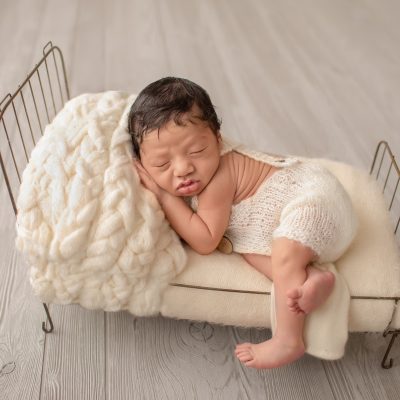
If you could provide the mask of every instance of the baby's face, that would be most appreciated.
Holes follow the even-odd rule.
[[[205,122],[197,118],[184,118],[185,126],[178,125],[173,121],[168,122],[159,132],[156,130],[146,134],[141,145],[141,161],[143,166],[159,186],[174,196],[192,196],[200,194],[212,179],[219,166],[220,158],[220,141]]]

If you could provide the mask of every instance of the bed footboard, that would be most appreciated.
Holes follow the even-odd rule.
[[[400,170],[394,155],[386,141],[382,141],[378,143],[373,160],[370,173],[377,181],[382,189],[382,192],[387,202],[389,211],[394,227],[394,234],[399,244],[400,240],[399,238],[400,210],[400,197],[398,193],[400,190]],[[391,329],[391,323],[399,303],[399,299],[396,299],[391,320],[383,334],[384,337],[390,335],[391,337],[387,348],[381,363],[383,368],[388,369],[392,367],[393,363],[393,359],[388,357],[397,337],[400,333],[400,329]]]

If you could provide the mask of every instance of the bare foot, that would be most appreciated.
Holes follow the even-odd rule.
[[[302,286],[292,289],[287,292],[287,304],[290,310],[298,314],[307,314],[311,312],[326,301],[333,289],[335,280],[335,275],[329,271],[322,271],[314,267],[309,267],[307,279]]]
[[[275,336],[270,340],[257,344],[245,343],[237,345],[235,352],[238,359],[245,365],[252,368],[263,369],[267,369],[279,367],[295,361],[303,355],[305,351],[304,343],[300,342],[293,345],[290,345]]]

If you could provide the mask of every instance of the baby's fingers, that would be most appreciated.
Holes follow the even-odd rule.
[[[133,164],[136,169],[136,170],[141,171],[145,170],[144,169],[140,161],[138,160],[133,160]]]
[[[148,189],[153,192],[157,197],[159,193],[159,188],[157,184],[155,183],[153,179],[148,173],[143,166],[139,161],[135,160],[134,163],[135,168],[138,173],[140,180],[144,187]]]
[[[135,160],[133,163],[135,168],[138,173],[140,178],[144,177],[148,177],[148,173],[147,172],[144,168],[140,162]]]
[[[149,176],[147,172],[141,164],[142,163],[137,162],[136,161],[134,165],[136,169],[136,170],[138,173],[141,181],[144,183],[148,182],[148,181],[152,179]]]

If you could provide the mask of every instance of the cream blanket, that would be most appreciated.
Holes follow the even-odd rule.
[[[71,100],[46,128],[43,136],[34,149],[24,173],[17,203],[17,248],[26,255],[30,264],[30,280],[35,293],[45,302],[66,304],[77,303],[89,309],[103,309],[108,311],[127,310],[138,316],[152,315],[159,312],[164,291],[170,282],[185,266],[186,254],[178,238],[169,226],[154,196],[142,187],[132,165],[131,141],[126,129],[127,113],[135,97],[111,91],[99,94],[85,94]]]

